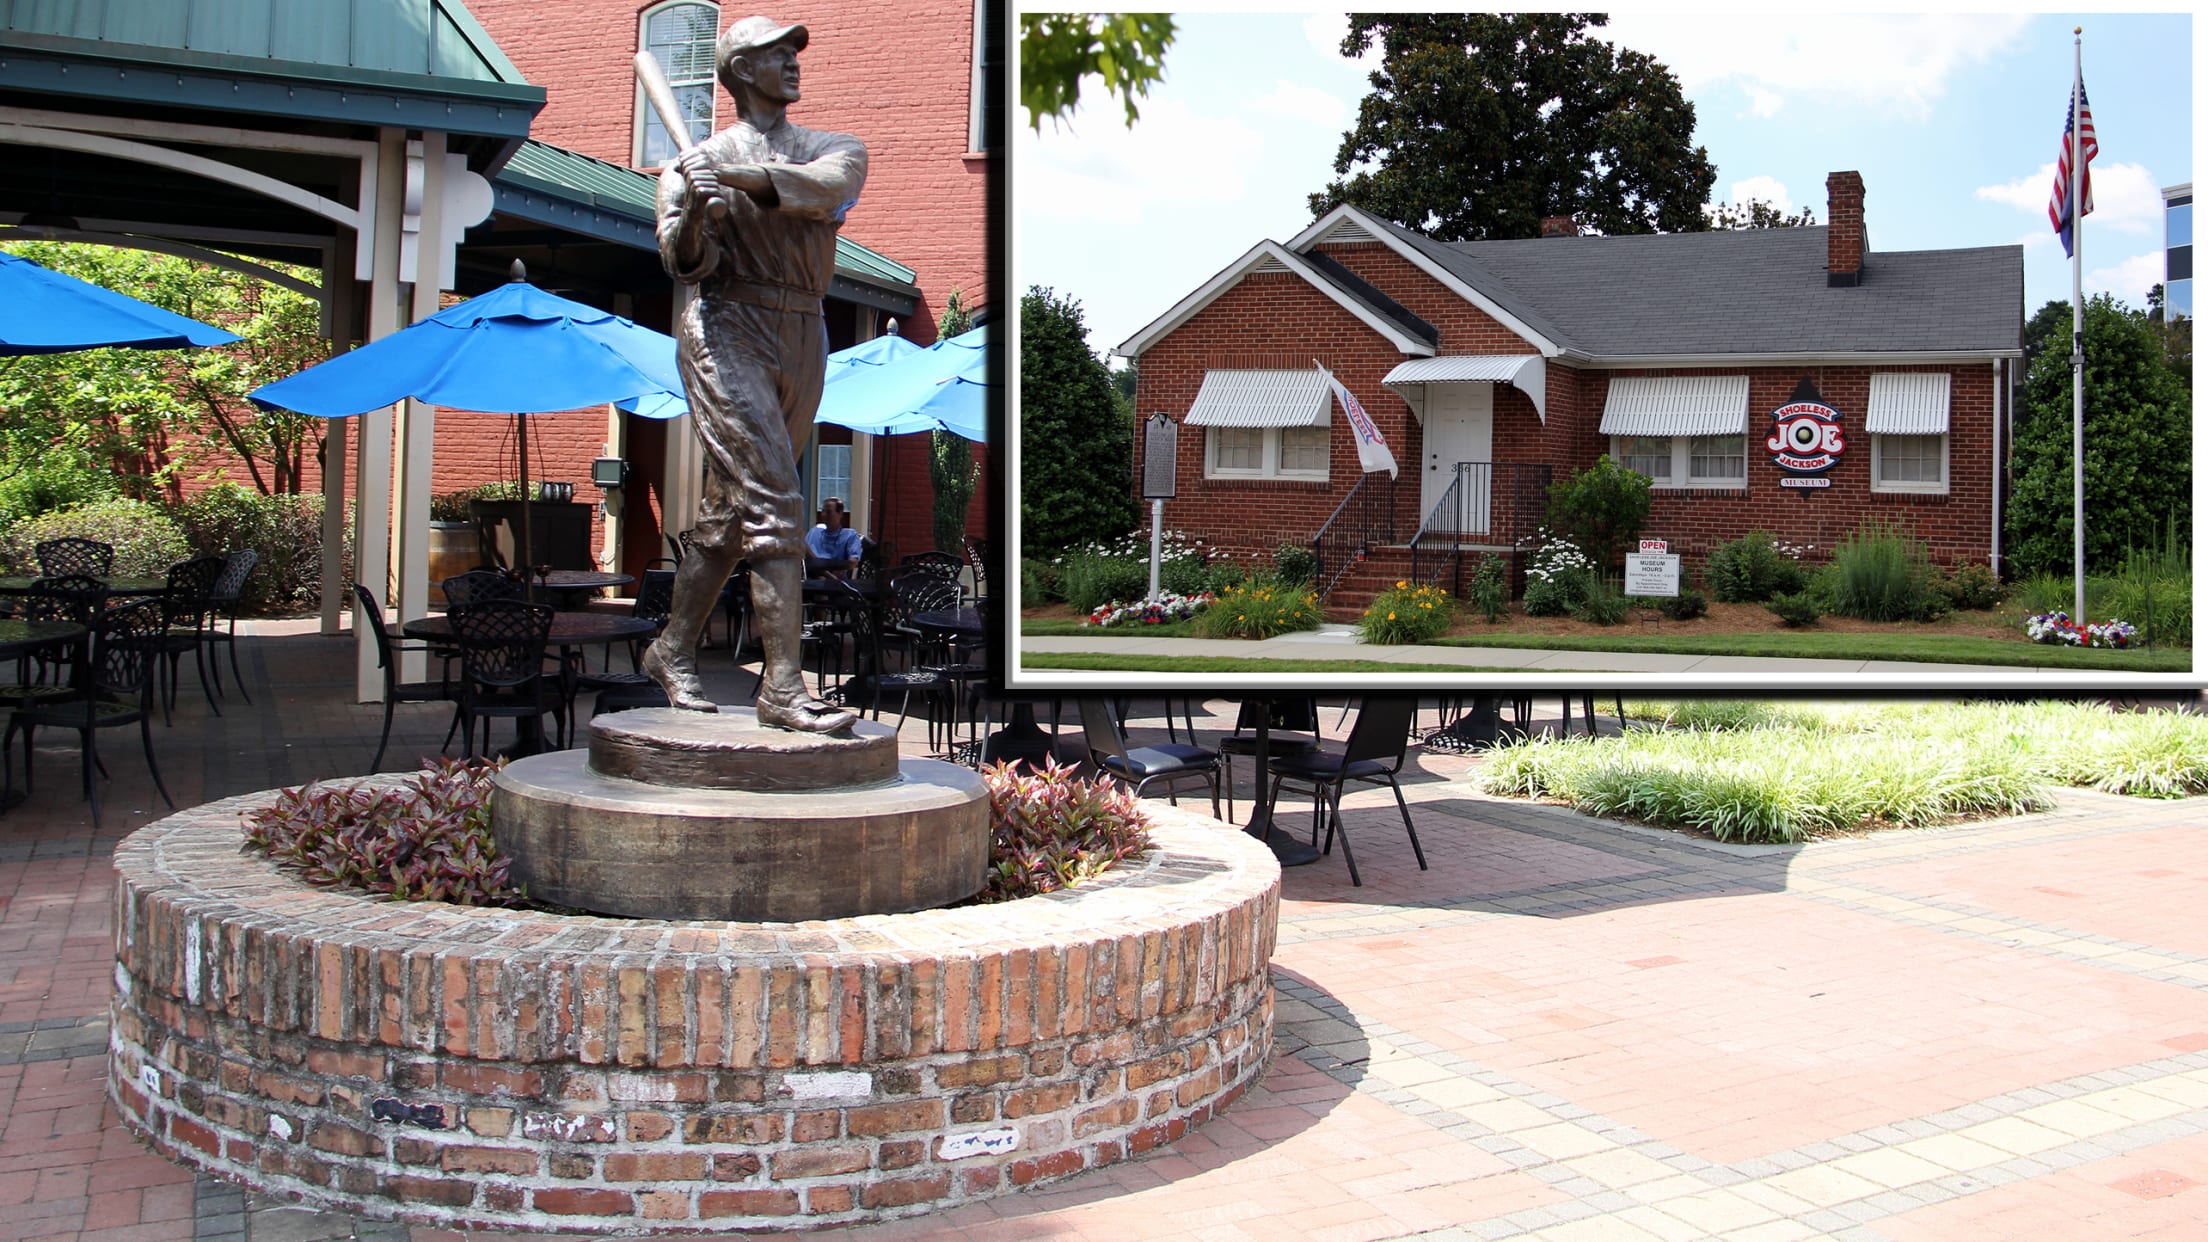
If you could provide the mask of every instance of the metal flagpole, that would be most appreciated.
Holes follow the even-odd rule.
[[[2085,625],[2084,481],[2082,299],[2082,217],[2080,210],[2085,169],[2082,164],[2082,27],[2074,28],[2074,76],[2070,123],[2070,221],[2072,230],[2073,290],[2073,445],[2074,623]]]

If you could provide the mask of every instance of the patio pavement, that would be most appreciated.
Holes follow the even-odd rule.
[[[2200,1238],[2208,1208],[2208,799],[2161,804],[2070,792],[2049,815],[1799,847],[1732,847],[1474,795],[1462,781],[1479,760],[1414,748],[1407,791],[1431,868],[1418,871],[1385,790],[1355,795],[1349,815],[1366,886],[1352,889],[1338,856],[1287,872],[1278,956],[1277,1057],[1262,1086],[1173,1148],[1028,1193],[929,1217],[842,1231],[849,1238],[1269,1239],[1781,1239]],[[79,799],[74,753],[40,747],[38,793],[0,818],[0,1241],[458,1239],[464,1235],[303,1211],[260,1201],[147,1153],[102,1101],[106,998],[112,967],[109,854],[119,837],[163,813],[134,745],[112,744],[102,830]],[[350,644],[278,623],[244,646],[255,707],[231,698],[219,720],[184,686],[175,727],[155,730],[165,778],[180,804],[364,769],[381,722],[380,708],[349,703]],[[400,707],[393,754],[433,751],[447,715],[427,705]],[[706,655],[723,698],[737,694],[725,652]],[[1232,720],[1218,699],[1198,721],[1211,738]],[[908,754],[924,749],[918,723],[906,727]]]

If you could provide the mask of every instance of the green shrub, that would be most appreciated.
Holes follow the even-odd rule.
[[[1216,596],[1231,588],[1245,584],[1250,578],[1249,571],[1229,560],[1223,558],[1205,566],[1203,578],[1203,589]]]
[[[1801,591],[1806,584],[1806,574],[1797,562],[1780,550],[1773,535],[1758,529],[1711,552],[1704,566],[1704,580],[1719,603],[1761,603],[1774,595]]]
[[[1057,891],[1093,877],[1126,860],[1138,858],[1150,848],[1149,822],[1131,788],[1108,781],[1082,781],[1049,757],[1040,772],[1023,771],[1008,761],[982,769],[990,800],[990,854],[986,885],[977,902],[992,903]]]
[[[1823,610],[1815,594],[1807,591],[1776,595],[1766,602],[1766,607],[1790,627],[1802,627],[1815,625],[1822,614]]]
[[[1491,624],[1501,621],[1508,611],[1509,593],[1508,566],[1505,557],[1493,554],[1484,554],[1479,557],[1467,589],[1470,604]]]
[[[1835,551],[1827,585],[1829,611],[1880,623],[1924,617],[1930,574],[1925,545],[1895,526],[1872,519],[1841,539]]]
[[[1930,584],[1932,590],[1942,596],[1955,611],[1981,611],[1997,607],[2001,601],[2002,589],[1997,577],[1986,565],[1975,562],[1963,562],[1933,577]]]
[[[1286,584],[1272,577],[1257,577],[1239,587],[1233,587],[1219,594],[1215,603],[1200,614],[1193,623],[1198,634],[1207,638],[1265,639],[1287,632],[1316,629],[1322,619],[1316,597],[1305,584]]]
[[[439,759],[399,788],[315,784],[282,790],[272,804],[246,814],[245,849],[261,854],[314,886],[348,888],[410,901],[442,901],[475,906],[521,906],[527,895],[510,884],[511,860],[500,853],[490,830],[490,809],[496,765]]]
[[[193,555],[186,534],[158,507],[141,501],[116,498],[44,513],[17,524],[0,537],[0,556],[10,574],[38,574],[36,544],[65,537],[85,538],[109,544],[115,549],[112,571],[118,577],[161,578],[172,565]]]
[[[91,469],[68,455],[55,455],[33,462],[0,482],[0,529],[48,512],[97,502],[118,496],[116,475]]]
[[[1550,616],[1565,615],[1578,605],[1588,592],[1595,565],[1572,541],[1561,538],[1547,538],[1532,555],[1528,568],[1523,604],[1528,616]]]
[[[1062,575],[1060,566],[1054,562],[1033,558],[1021,558],[1021,588],[1023,605],[1030,606],[1063,601]]]
[[[1663,599],[1658,606],[1664,616],[1671,620],[1684,621],[1704,616],[1707,611],[1707,602],[1701,592],[1692,590],[1683,590],[1679,595]]]
[[[1308,544],[1282,543],[1275,552],[1273,573],[1282,583],[1310,585],[1314,582],[1317,570],[1317,555]]]
[[[1650,479],[1603,455],[1591,467],[1551,485],[1547,516],[1547,527],[1584,550],[1598,569],[1608,569],[1626,546],[1638,537],[1648,518],[1651,506]]]
[[[1105,556],[1087,552],[1076,552],[1068,555],[1063,563],[1062,590],[1067,603],[1077,612],[1086,613],[1109,601],[1140,598],[1148,592],[1148,565],[1127,557]]]
[[[1579,603],[1569,611],[1574,620],[1604,626],[1622,624],[1630,615],[1634,603],[1604,579],[1589,576],[1586,590]]]
[[[1358,633],[1363,642],[1378,645],[1396,645],[1428,642],[1446,632],[1454,621],[1455,601],[1437,586],[1399,581],[1396,586],[1376,597],[1358,622]]]
[[[240,611],[258,615],[296,613],[318,607],[322,582],[322,497],[313,494],[265,496],[225,481],[171,511],[198,555],[220,555],[235,549],[250,548],[258,553],[258,563],[245,585]],[[342,554],[348,583],[350,579],[351,541],[348,537]]]

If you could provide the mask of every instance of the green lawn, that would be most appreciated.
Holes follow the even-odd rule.
[[[1806,630],[1761,633],[1528,635],[1503,632],[1440,638],[1434,646],[1607,652],[1898,661],[2127,672],[2190,672],[2194,666],[2190,648],[2091,650],[1960,635],[1917,632],[1875,633]],[[1155,638],[1197,637],[1190,622],[1130,628],[1097,628],[1072,620],[1036,619],[1022,622],[1021,634],[1032,637]],[[1153,662],[1121,663],[1081,667],[1147,668],[1164,667]],[[1322,667],[1351,668],[1355,661],[1315,662]],[[1452,670],[1462,666],[1434,665],[1435,669]]]
[[[1401,663],[1358,659],[1328,660],[1228,657],[1141,656],[1106,653],[1027,653],[1023,653],[1019,667],[1032,670],[1050,669],[1188,673],[1279,673],[1283,672],[1358,673],[1387,672],[1520,673],[1530,670],[1457,664]]]
[[[1748,634],[1664,635],[1472,635],[1435,640],[1441,646],[1704,655],[1718,655],[1973,664],[2132,672],[2187,672],[2193,668],[2192,651],[2181,648],[2091,650],[1969,636],[1908,633],[1823,632],[1809,631]]]

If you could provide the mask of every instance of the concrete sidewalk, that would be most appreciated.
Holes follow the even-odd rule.
[[[1315,632],[1299,632],[1257,641],[1186,638],[1039,636],[1019,638],[1022,654],[1102,653],[1138,657],[1181,657],[1292,660],[1352,660],[1415,665],[1461,665],[1471,669],[1561,673],[1612,672],[1693,676],[1703,674],[1837,677],[2042,674],[2077,676],[2078,671],[1977,664],[1578,651],[1496,647],[1369,645],[1358,640],[1351,626],[1328,623]]]
[[[1354,793],[1345,809],[1365,886],[1351,887],[1339,853],[1286,873],[1278,954],[1276,1056],[1262,1086],[1173,1148],[989,1204],[841,1233],[854,1239],[1379,1239],[2162,1239],[2199,1238],[2208,1205],[2208,800],[2156,803],[2069,792],[2053,814],[1797,847],[1734,847],[1479,795],[1468,783],[1480,759],[1413,749],[1405,789],[1430,868],[1420,871],[1387,791]],[[134,743],[108,748],[107,825],[95,832],[78,797],[73,747],[39,748],[37,793],[0,820],[0,1240],[297,1242],[342,1238],[461,1240],[461,1234],[303,1211],[250,1197],[151,1155],[120,1127],[102,1098],[107,994],[113,973],[111,849],[122,834],[162,812]],[[382,709],[349,702],[350,643],[306,634],[255,637],[244,650],[256,706],[229,699],[219,719],[186,687],[174,729],[155,728],[163,771],[180,804],[362,769],[374,748]],[[393,755],[435,751],[447,718],[434,704],[400,707]],[[1206,742],[1231,725],[1231,704],[1215,698],[1197,711]],[[722,653],[707,654],[716,693],[733,698],[738,675]],[[1136,741],[1164,738],[1162,718],[1137,718]],[[1327,740],[1343,736],[1337,711],[1324,709]],[[908,754],[925,745],[918,722],[906,727]]]

